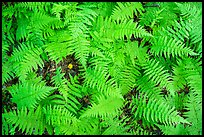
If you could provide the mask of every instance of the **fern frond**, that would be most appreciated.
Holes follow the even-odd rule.
[[[52,93],[50,92],[56,88],[52,87],[45,86],[45,83],[42,81],[27,80],[22,83],[15,85],[12,86],[8,89],[12,96],[12,102],[14,102],[18,105],[17,106],[19,109],[25,106],[29,108],[35,108],[39,102],[40,101],[43,99],[44,99],[50,94]]]
[[[154,54],[158,56],[158,55],[162,56],[164,53],[165,58],[168,57],[169,59],[171,54],[173,57],[178,56],[182,57],[183,56],[193,55],[192,56],[198,55],[198,54],[194,52],[194,51],[189,48],[184,46],[184,44],[179,40],[175,40],[177,39],[170,38],[166,36],[157,36],[159,37],[154,37],[152,43],[151,50]]]
[[[110,18],[105,18],[104,20],[102,16],[99,16],[97,19],[96,26],[93,27],[99,32],[99,36],[111,39],[110,38],[115,40],[120,39],[124,40],[124,36],[127,36],[128,39],[130,39],[133,33],[136,38],[139,37],[151,37],[152,35],[146,31],[143,27],[144,26],[140,26],[138,23],[134,23],[133,20],[126,20],[118,21],[114,21]]]
[[[168,91],[169,90],[172,95],[174,95],[174,91],[172,89],[172,83],[170,82],[171,78],[170,74],[166,71],[168,70],[164,70],[164,67],[160,65],[159,66],[159,62],[157,62],[153,59],[151,59],[146,62],[146,65],[143,66],[144,71],[144,75],[150,77],[148,78],[156,84],[161,84],[159,85],[161,88],[166,87]]]
[[[201,99],[202,97],[202,72],[201,74],[202,70],[202,62],[200,61],[191,59],[192,60],[187,60],[185,68],[186,68],[187,72],[186,71],[187,75],[187,80],[191,88],[189,88],[200,96]]]
[[[201,135],[202,133],[202,101],[200,97],[195,93],[191,91],[190,92],[188,96],[188,102],[185,103],[185,108],[187,111],[188,112],[184,112],[184,116],[188,118],[187,119],[191,124],[191,125],[187,127],[188,133],[188,134],[193,135]]]
[[[183,118],[184,117],[179,116],[177,110],[176,112],[174,107],[170,107],[166,102],[162,100],[158,100],[155,98],[148,98],[146,94],[142,94],[144,95],[140,95],[140,97],[136,95],[135,99],[133,96],[133,99],[132,104],[134,104],[132,110],[134,113],[135,118],[141,119],[143,118],[149,122],[154,124],[159,122],[166,125],[175,125],[179,123],[190,123]]]
[[[2,116],[2,135],[10,135],[8,134],[12,135],[15,134],[11,132],[13,131],[9,130],[13,128],[11,127],[13,127],[11,123],[6,120],[5,113],[3,113]]]
[[[18,18],[17,24],[18,26],[16,32],[16,40],[18,41],[22,39],[24,39],[22,40],[26,39],[27,35],[28,35],[29,31],[27,28],[28,24],[29,26],[29,21],[28,16],[27,18],[24,14],[23,16],[20,17],[22,18]]]
[[[186,129],[183,124],[179,124],[174,127],[175,126],[169,126],[159,125],[159,127],[162,131],[164,135],[187,135],[187,133]]]
[[[83,36],[78,36],[80,37],[74,38],[70,41],[70,43],[73,47],[75,49],[75,53],[74,54],[77,60],[78,59],[79,61],[86,70],[87,66],[87,62],[89,54],[89,49],[90,41],[89,41],[84,37],[86,36],[81,37]],[[81,35],[83,35],[82,33]]]
[[[96,87],[100,90],[102,90],[104,87],[104,85],[108,79],[109,75],[108,75],[107,71],[103,70],[101,70],[101,67],[97,67],[97,65],[95,69],[90,69],[89,67],[86,71],[86,74],[84,82],[85,82],[85,85],[92,87],[90,88],[94,88]]]
[[[185,42],[185,39],[189,40],[191,29],[192,31],[192,26],[191,24],[184,21],[180,18],[179,23],[178,21],[174,21],[173,28],[167,27],[167,31],[169,32],[168,35],[169,36],[174,38],[178,40],[182,40],[180,41]]]
[[[52,82],[57,88],[58,86],[58,88],[60,92],[63,96],[66,101],[69,99],[67,99],[68,95],[68,91],[67,82],[68,82],[64,77],[65,73],[61,73],[61,67],[59,67],[58,69],[57,67],[56,74],[56,75],[52,77],[51,83]]]
[[[99,124],[100,120],[99,118],[87,117],[81,118],[80,116],[80,122],[77,124],[78,128],[77,130],[76,128],[72,130],[76,135],[100,135],[100,131]]]
[[[125,118],[119,119],[118,117],[112,118],[114,117],[110,117],[106,118],[102,123],[99,124],[104,125],[101,127],[105,128],[103,127],[108,127],[105,129],[106,130],[102,132],[102,135],[129,135],[131,134],[127,132],[129,128],[130,127],[126,126],[126,121],[128,120],[124,117]]]
[[[30,25],[34,25],[34,26],[39,28],[40,29],[46,27],[48,27],[49,23],[52,23],[53,22],[53,18],[50,16],[46,14],[44,13],[46,12],[42,12],[34,11],[34,12],[30,19],[31,20]]]
[[[145,94],[149,97],[153,97],[152,96],[155,98],[159,99],[163,99],[161,94],[159,93],[161,93],[161,89],[158,87],[156,85],[153,81],[149,80],[148,76],[140,76],[136,78],[136,83],[135,81],[136,88],[140,93]]]
[[[74,78],[70,75],[69,75],[71,80],[69,83],[64,77],[65,74],[63,73],[61,73],[61,67],[59,67],[56,72],[56,75],[52,77],[52,78],[51,82],[54,83],[64,98],[67,104],[66,103],[66,107],[72,112],[77,113],[76,111],[79,109],[78,105],[80,105],[80,104],[76,98],[77,96],[77,98],[81,98],[82,97],[81,92],[82,87],[79,85],[77,80],[75,76]]]
[[[145,26],[149,26],[153,31],[153,32],[160,28],[161,26],[167,28],[165,27],[169,26],[173,25],[173,20],[177,20],[177,14],[175,10],[177,6],[176,5],[175,3],[171,2],[172,3],[160,2],[155,3],[153,2],[149,2],[147,5],[147,7],[145,9],[146,10],[145,13],[140,16],[140,25]],[[151,7],[153,4],[156,4],[160,7]],[[148,6],[150,6],[149,8]]]
[[[57,63],[55,64],[59,64],[59,62],[63,60],[63,58],[67,57],[66,56],[71,54],[72,52],[73,54],[73,46],[72,48],[68,42],[59,43],[55,42],[54,42],[44,45],[45,49],[45,52],[47,52],[49,57],[51,57],[49,58]]]
[[[58,18],[56,19],[61,20],[61,17],[60,17],[62,14],[64,10],[69,8],[69,5],[63,5],[60,3],[53,3],[53,8],[52,6],[51,13],[53,14]]]
[[[12,62],[10,61],[10,57],[7,56],[8,61],[2,61],[2,85],[4,85],[4,83],[5,83],[12,79],[12,77],[13,79],[15,75],[12,67]]]
[[[122,106],[123,104],[123,100],[120,98],[112,96],[104,97],[106,96],[102,95],[97,97],[97,103],[92,102],[92,107],[88,107],[87,111],[86,109],[85,112],[81,115],[82,119],[84,117],[99,117],[103,118],[107,117],[116,116],[119,110]]]
[[[188,20],[186,19],[191,19],[195,17],[200,15],[201,14],[201,10],[196,6],[194,5],[196,4],[188,3],[181,3],[183,4],[179,3],[176,3],[176,4],[179,8],[180,12],[180,16],[181,14],[182,18]],[[200,2],[199,4],[201,4]]]
[[[19,8],[23,8],[27,9],[31,11],[33,11],[37,9],[41,11],[46,10],[44,11],[48,11],[50,6],[53,4],[50,2],[22,2],[14,5]]]
[[[119,84],[120,84],[122,89],[121,89],[123,94],[125,94],[129,91],[136,85],[136,81],[137,77],[138,77],[142,74],[138,71],[140,71],[140,68],[139,67],[135,65],[136,66],[130,65],[128,65],[123,68],[124,70],[122,71],[120,75],[121,75],[121,79],[119,80]]]
[[[118,21],[118,20],[129,19],[133,19],[134,13],[135,13],[137,17],[139,14],[143,14],[142,11],[143,13],[144,9],[141,3],[139,2],[117,2],[117,6],[114,7],[116,8],[114,8],[112,13],[111,18]]]
[[[29,51],[25,54],[24,58],[20,64],[23,66],[21,66],[24,71],[29,72],[33,70],[31,69],[37,70],[38,68],[38,66],[42,68],[43,68],[44,64],[44,63],[41,58],[40,56],[42,53],[42,49],[40,48],[36,48],[31,51]]]
[[[52,106],[54,107],[48,106],[45,108],[43,108],[43,111],[46,117],[46,123],[50,124],[48,125],[54,125],[52,126],[59,125],[67,125],[67,126],[77,122],[79,121],[74,115],[65,108],[61,106],[57,105]]]
[[[187,101],[187,97],[185,96],[184,92],[180,93],[176,93],[175,96],[171,97],[173,96],[165,96],[167,102],[171,107],[175,107],[177,111],[181,111],[180,112],[184,109],[184,105]]]
[[[16,48],[14,48],[12,54],[11,61],[15,62],[19,62],[22,61],[26,53],[33,49],[34,47],[34,45],[32,44],[22,43]]]
[[[32,134],[38,134],[42,135],[46,127],[45,120],[41,112],[37,112],[39,111],[39,109],[35,111],[33,109],[29,110],[25,107],[21,107],[23,108],[17,110],[17,112],[15,111],[3,114],[7,121],[8,122],[14,124],[14,127],[9,131],[15,131],[15,130],[17,127],[27,134],[31,135]]]
[[[202,67],[201,69],[202,62],[197,59],[185,58],[186,59],[178,60],[178,76],[182,77],[182,78],[184,82],[184,78],[186,82],[184,83],[188,83],[190,85],[190,89],[195,92],[201,97],[202,95],[202,85],[201,80],[202,82],[202,76],[201,71],[202,73]]]
[[[44,63],[40,56],[43,52],[41,48],[36,47],[31,44],[26,44],[28,45],[20,45],[22,46],[18,49],[20,50],[14,50],[13,55],[11,58],[11,60],[13,63],[14,72],[17,74],[15,75],[19,77],[21,81],[25,79],[26,78],[26,74],[32,71],[33,70],[37,70],[39,65],[42,68],[44,65]]]

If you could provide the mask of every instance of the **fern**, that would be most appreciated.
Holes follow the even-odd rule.
[[[167,74],[167,70],[164,70],[163,67],[160,66],[158,61],[156,64],[155,60],[151,59],[153,60],[146,61],[148,62],[142,67],[146,70],[144,72],[149,78],[150,79],[156,84],[160,84],[160,86],[161,88],[166,87],[168,91],[169,90],[172,96],[173,94],[174,96],[174,93],[172,89],[172,83],[170,81],[171,77],[170,76],[168,72]]]
[[[202,82],[202,61],[202,19],[202,3],[174,2],[101,2],[97,3],[73,2],[2,2],[2,9],[2,100],[2,134],[9,135],[23,134],[28,135],[115,135],[123,134],[128,135],[197,135],[202,134]]]
[[[81,104],[76,100],[76,97],[81,98],[81,93],[80,89],[81,89],[83,88],[79,85],[77,83],[76,77],[74,78],[73,79],[71,75],[70,74],[71,81],[69,82],[65,79],[63,78],[64,74],[63,72],[61,75],[61,68],[58,68],[56,72],[56,74],[53,78],[51,82],[54,83],[64,98],[67,104],[66,105],[70,111],[75,112],[73,113],[77,113],[76,111],[80,108],[77,105]]]
[[[111,18],[115,20],[119,20],[122,19],[120,20],[126,19],[133,18],[134,12],[138,17],[138,14],[143,14],[141,13],[145,10],[144,9],[141,3],[137,2],[130,2],[122,3],[118,2],[116,7],[114,8],[113,13],[111,16]]]
[[[33,78],[35,79],[28,80],[18,84],[12,86],[8,89],[12,96],[12,101],[16,103],[19,109],[26,106],[26,107],[31,108],[35,108],[39,102],[40,100],[45,99],[48,95],[52,93],[51,91],[55,89],[56,88],[52,87],[45,86],[45,82],[41,81],[40,82],[41,78]]]
[[[120,83],[122,89],[122,93],[124,94],[131,90],[135,85],[137,77],[140,76],[139,68],[135,66],[135,67],[131,65],[128,66],[128,64],[121,73],[121,78],[119,82],[119,85]]]
[[[189,48],[188,47],[184,47],[184,44],[178,40],[171,38],[169,38],[165,36],[160,36],[157,38],[153,39],[153,43],[152,41],[153,46],[151,48],[152,52],[156,55],[160,55],[164,54],[164,56],[170,58],[170,55],[175,56],[188,56],[188,54],[193,56],[198,54],[194,52]],[[163,46],[164,45],[166,46]]]
[[[188,121],[192,123],[191,125],[187,127],[187,130],[188,134],[195,135],[195,134],[200,135],[202,134],[202,128],[201,130],[202,124],[202,106],[201,108],[202,104],[202,101],[201,101],[199,96],[192,92],[191,92],[188,97],[188,101],[185,105],[187,110],[188,111],[183,114],[186,116]]]
[[[5,65],[2,66],[2,85],[7,82],[13,78],[14,78],[14,72],[12,67],[9,66],[12,66],[12,62],[8,61],[3,61],[1,62]],[[9,60],[9,57],[8,58]]]
[[[138,25],[137,23],[133,23],[133,20],[123,20],[119,22],[119,21],[114,22],[111,18],[107,18],[104,20],[103,21],[102,17],[99,17],[97,21],[100,24],[98,25],[103,25],[103,27],[99,27],[102,29],[99,31],[103,33],[99,36],[101,37],[105,37],[115,39],[124,39],[124,35],[126,35],[129,39],[134,33],[135,37],[149,36],[148,37],[152,35],[150,34],[144,30],[142,26]],[[137,29],[132,29],[135,28]]]
[[[28,111],[29,110],[25,107],[20,108],[22,109],[17,110],[17,112],[15,111],[7,113],[4,114],[4,116],[7,120],[7,122],[9,122],[15,125],[16,126],[12,127],[11,131],[15,131],[15,130],[17,127],[27,134],[31,135],[32,134],[41,134],[44,132],[44,128],[46,128],[47,127],[45,121],[45,120],[42,113],[40,109],[42,108],[38,108],[35,112],[33,109]]]
[[[53,108],[50,106],[46,106],[48,107],[43,109],[43,110],[46,116],[46,123],[53,125],[53,126],[62,124],[63,125],[65,124],[70,125],[72,122],[74,122],[72,123],[77,122],[77,120],[68,110],[64,109],[63,108],[59,106],[54,106]]]
[[[102,118],[112,116],[116,116],[118,111],[120,108],[121,106],[122,108],[123,100],[121,98],[117,97],[111,97],[113,96],[106,97],[102,95],[98,97],[96,101],[97,101],[97,103],[95,102],[92,103],[92,107],[90,107],[86,110],[85,111],[82,115],[81,117],[83,118],[84,117],[100,117]],[[105,107],[108,105],[109,105],[109,107]]]
[[[136,89],[143,94],[145,94],[149,97],[153,97],[152,96],[159,99],[164,99],[162,98],[161,97],[161,91],[159,87],[156,87],[156,84],[152,81],[149,80],[148,76],[138,76],[140,77],[136,78],[136,82],[135,86],[136,84]]]
[[[173,25],[173,21],[177,19],[178,18],[176,14],[177,14],[176,9],[176,5],[175,3],[157,2],[158,3],[152,2],[148,2],[144,9],[146,10],[146,12],[140,16],[140,25],[149,26],[153,31],[162,28],[160,27],[165,27]],[[158,6],[153,6],[156,5]],[[154,7],[151,7],[152,6]]]
[[[160,125],[159,127],[161,128],[163,133],[166,135],[179,135],[177,134],[182,135],[186,135],[186,133],[187,135],[186,130],[183,124],[179,124],[174,127],[172,126],[164,126]]]
[[[112,118],[114,117],[111,117],[106,119],[101,123],[102,127],[109,127],[104,131],[103,131],[102,135],[129,135],[131,134],[127,132],[127,131],[129,127],[125,125],[127,124],[126,123],[127,119],[126,118],[118,119],[118,117]]]
[[[132,109],[133,113],[135,110],[135,115],[134,113],[135,118],[137,118],[141,119],[142,117],[149,122],[151,121],[153,123],[157,123],[159,122],[166,125],[174,125],[180,123],[190,123],[184,119],[185,118],[180,117],[176,111],[173,109],[175,109],[174,107],[172,108],[166,104],[165,103],[164,101],[155,99],[153,98],[147,98],[147,96],[148,95],[144,94],[144,97],[140,97],[140,99],[137,95],[136,98],[133,98],[133,102],[131,103],[135,104],[133,108]],[[156,110],[160,110],[159,112]]]

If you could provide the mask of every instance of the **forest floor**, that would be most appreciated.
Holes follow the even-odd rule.
[[[69,74],[73,75],[71,76],[79,75],[79,64],[77,60],[72,56],[67,56],[67,57],[57,64],[53,61],[48,61],[50,62],[44,61],[44,65],[45,64],[43,68],[38,68],[37,73],[38,76],[42,76],[42,79],[46,81],[47,86],[54,86],[51,82],[52,77],[54,76],[57,68],[60,67],[61,67],[62,73],[65,73],[64,78],[67,78],[65,79],[70,80]],[[8,90],[4,90],[4,92],[2,92],[2,113],[6,111],[5,110],[8,112],[10,111],[17,110],[17,105],[11,101],[12,96],[11,95]],[[128,94],[124,95],[124,99],[128,101],[128,102],[123,108],[123,112],[120,117],[122,118],[124,116],[131,117],[131,109],[129,108],[132,98],[133,95],[134,97],[137,93],[136,89],[134,87]],[[18,78],[15,78],[5,84],[2,89],[6,89],[5,88],[18,83]],[[157,130],[149,129],[149,131],[150,131],[157,135],[161,135],[161,132],[158,128]],[[21,130],[19,132],[17,127],[14,135],[25,135],[25,133],[22,133]],[[90,102],[82,101],[86,99],[81,99],[77,100],[84,105],[88,105],[83,103],[88,103]],[[44,135],[48,135],[48,131],[44,131]],[[142,127],[142,121],[138,121],[138,122]],[[57,91],[53,93],[56,94],[60,94]],[[128,121],[125,123],[129,124],[129,122],[133,119],[130,119],[128,123]],[[78,81],[81,82],[84,80],[82,79]],[[84,98],[88,98],[86,95]]]

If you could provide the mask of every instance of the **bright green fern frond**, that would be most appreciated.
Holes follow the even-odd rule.
[[[175,107],[177,111],[182,111],[184,109],[184,105],[187,101],[187,96],[185,96],[184,92],[180,93],[176,93],[174,97],[170,96],[165,96],[167,103],[170,104],[171,107]]]
[[[29,29],[28,31],[27,27],[29,24],[30,23],[28,17],[27,18],[25,15],[21,16],[21,18],[18,18],[17,24],[18,22],[18,27],[16,31],[16,40],[18,41],[22,39],[26,38],[29,32]]]
[[[66,124],[68,126],[79,121],[74,115],[65,108],[61,106],[57,105],[52,106],[54,107],[48,106],[45,108],[43,108],[43,111],[46,117],[46,123],[47,123],[54,126],[57,125],[62,125],[60,124],[64,125]]]
[[[185,68],[187,71],[186,70],[187,81],[189,84],[191,88],[189,88],[200,96],[200,99],[202,99],[202,69],[201,65],[202,67],[202,62],[197,60],[192,59],[188,59],[185,64],[186,64]]]
[[[187,133],[186,129],[183,124],[179,123],[179,124],[174,127],[175,126],[169,126],[159,125],[159,127],[162,131],[164,135],[187,135]]]
[[[78,129],[74,128],[76,129],[72,129],[73,133],[74,131],[76,135],[100,135],[100,131],[99,126],[100,119],[99,118],[87,117],[83,117],[85,118],[80,117],[80,122],[78,124]]]
[[[163,99],[161,94],[159,93],[161,93],[161,89],[158,87],[156,87],[156,85],[153,81],[149,80],[148,76],[140,76],[136,78],[136,84],[134,85],[138,86],[135,88],[141,93],[145,94],[149,97],[153,97],[152,96],[155,98],[159,99]]]
[[[95,66],[97,67],[94,69],[90,69],[89,67],[86,71],[86,74],[84,82],[85,82],[85,85],[87,85],[91,87],[91,88],[98,87],[96,88],[101,89],[105,86],[104,85],[108,79],[109,75],[108,75],[107,71],[101,69],[103,68],[99,67]]]
[[[50,95],[55,88],[53,87],[49,87],[44,85],[46,84],[42,81],[35,82],[32,80],[28,81],[25,81],[22,83],[15,85],[12,86],[8,89],[12,96],[12,101],[16,103],[18,108],[21,108],[25,106],[29,108],[35,108],[39,102],[40,101],[44,99],[49,95]]]
[[[33,70],[37,70],[38,68],[38,66],[42,68],[44,65],[44,63],[40,55],[43,53],[42,49],[37,47],[35,47],[31,44],[27,45],[29,46],[23,45],[21,47],[22,49],[19,48],[20,51],[16,50],[13,52],[13,56],[11,58],[12,63],[13,61],[13,65],[14,71],[18,77],[19,77],[21,81],[25,79],[26,78],[26,74],[32,71]]]
[[[18,61],[19,62],[23,60],[25,54],[27,53],[34,48],[34,45],[33,44],[21,43],[18,47],[13,49],[11,61],[17,62]]]
[[[46,27],[50,24],[48,23],[52,23],[53,22],[53,18],[52,17],[48,15],[43,12],[39,12],[35,11],[30,19],[31,20],[30,24],[33,25],[35,25],[35,27],[42,28]]]
[[[18,127],[19,130],[23,130],[20,132],[24,132],[29,135],[34,134],[38,135],[42,135],[46,127],[45,120],[41,112],[37,112],[39,111],[39,109],[35,111],[33,109],[29,110],[25,107],[21,107],[23,108],[17,110],[17,111],[18,112],[14,111],[7,113],[3,114],[7,121],[8,122],[14,124],[14,126],[11,130],[10,128],[10,132],[15,131],[16,128]]]
[[[61,73],[61,67],[59,67],[56,72],[56,73],[55,77],[54,75],[51,81],[53,83],[58,87],[58,89],[64,98],[67,103],[66,105],[69,110],[75,113],[77,112],[75,111],[79,109],[78,105],[80,105],[80,104],[76,98],[77,96],[77,98],[81,98],[82,97],[81,93],[82,88],[78,83],[77,79],[76,78],[78,77],[74,77],[74,78],[70,75],[69,75],[71,80],[70,81],[69,83],[64,77],[64,73]]]
[[[112,96],[104,97],[106,96],[102,95],[97,97],[97,103],[92,102],[92,107],[87,107],[89,108],[85,110],[85,112],[80,116],[83,117],[100,117],[104,118],[107,117],[116,116],[119,110],[122,106],[123,104],[123,100],[120,98]]]
[[[187,127],[188,133],[188,134],[193,135],[202,135],[202,99],[195,93],[191,91],[190,92],[188,96],[188,102],[185,104],[187,112],[184,112],[184,116],[188,118],[187,119],[191,124],[191,125]]]
[[[120,75],[121,75],[121,80],[120,78],[119,84],[120,84],[122,89],[122,93],[125,94],[129,91],[136,85],[136,81],[137,77],[138,77],[142,74],[139,72],[140,68],[139,67],[135,65],[136,66],[130,65],[128,65],[124,67],[123,70]]]
[[[140,21],[139,21],[142,26],[149,26],[153,31],[159,29],[160,29],[161,26],[167,28],[165,27],[173,25],[173,20],[177,20],[177,15],[175,11],[176,5],[174,2],[167,3],[167,2],[149,2],[144,6],[145,8],[145,13],[140,16]]]
[[[61,67],[59,67],[58,69],[57,67],[56,74],[56,75],[52,77],[51,83],[52,82],[57,88],[58,86],[58,89],[63,96],[66,101],[69,99],[67,99],[68,95],[68,91],[67,82],[68,82],[64,77],[65,73],[61,73]]]
[[[154,37],[152,43],[151,50],[155,55],[160,56],[158,55],[162,56],[164,53],[164,56],[170,58],[170,55],[174,56],[172,57],[179,56],[186,56],[191,55],[193,56],[198,54],[194,52],[194,51],[187,47],[185,47],[183,43],[179,40],[173,39],[174,38],[169,38],[166,36],[157,36],[159,37]]]
[[[15,133],[11,133],[13,132],[9,130],[12,129],[13,125],[12,127],[12,123],[8,122],[8,120],[6,120],[5,114],[6,113],[2,114],[2,135],[9,135],[9,134],[13,135]]]
[[[73,52],[72,49],[74,48],[71,48],[68,42],[61,43],[54,42],[44,45],[45,49],[45,52],[47,52],[49,57],[51,57],[49,58],[57,63],[55,64],[59,64],[59,62],[63,60],[63,56],[65,59],[65,57]]]
[[[136,95],[135,99],[133,96],[132,106],[133,105],[132,111],[134,114],[135,118],[140,119],[144,118],[146,120],[149,122],[156,124],[157,123],[161,123],[167,125],[175,125],[179,123],[188,123],[185,119],[178,115],[178,112],[174,110],[176,109],[174,107],[170,107],[166,102],[162,100],[158,100],[155,98],[148,98],[146,94],[140,94],[140,96]]]
[[[176,75],[174,76],[176,79],[181,78],[182,84],[183,86],[186,83],[188,83],[190,87],[191,90],[195,92],[201,97],[202,95],[202,66],[202,62],[197,59],[185,58],[181,60],[178,60],[178,66],[175,68],[174,72]]]
[[[174,75],[172,77],[172,81],[173,79],[172,83],[175,90],[175,91],[179,91],[177,90],[181,89],[187,84],[184,66],[180,65],[173,67],[173,73]]]
[[[188,20],[186,19],[191,19],[200,15],[201,11],[202,12],[200,8],[199,10],[199,6],[198,8],[194,3],[189,3],[185,2],[185,3],[180,4],[182,3],[177,3],[175,4],[179,7],[180,13],[180,15],[183,17],[181,18]],[[197,3],[200,4],[201,6],[201,3]]]
[[[40,48],[35,47],[37,48],[34,49],[29,51],[25,54],[24,58],[20,64],[23,66],[21,66],[24,71],[29,72],[33,70],[31,69],[37,70],[39,65],[40,68],[43,68],[44,64],[44,63],[41,58],[40,56],[42,53],[42,49]]]
[[[53,3],[53,6],[51,12],[53,14],[57,17],[58,20],[61,20],[61,16],[64,10],[69,9],[69,5],[63,5],[59,3]]]
[[[74,51],[75,53],[74,54],[77,60],[78,59],[79,61],[86,70],[87,66],[87,61],[89,54],[89,49],[90,41],[89,41],[84,37],[86,36],[80,36],[76,38],[74,38],[70,41],[70,45],[72,45],[75,51]],[[81,35],[83,35],[82,33]]]
[[[171,27],[167,27],[168,35],[169,36],[174,38],[183,42],[185,42],[185,40],[189,40],[191,29],[192,31],[192,26],[191,24],[186,22],[181,19],[180,18],[179,22],[175,20],[172,29]]]
[[[114,21],[110,18],[105,18],[104,20],[102,16],[99,16],[97,19],[96,25],[93,27],[99,32],[99,36],[102,37],[109,38],[117,40],[118,39],[122,39],[123,41],[125,34],[128,39],[132,38],[131,37],[133,33],[135,37],[151,37],[152,35],[146,31],[143,27],[144,26],[140,26],[138,23],[134,23],[133,20],[126,20],[118,21]]]
[[[129,127],[127,126],[126,125],[127,119],[123,118],[122,119],[118,119],[118,117],[112,118],[113,117],[109,117],[105,119],[101,124],[103,128],[106,127],[107,127],[105,131],[103,131],[102,135],[130,135],[130,133],[128,133],[128,131]]]
[[[3,65],[2,66],[2,85],[4,85],[4,83],[5,83],[12,79],[13,77],[14,79],[14,74],[15,76],[12,65],[13,64],[10,60],[10,57],[7,56],[8,61],[7,59],[7,61],[2,61]]]
[[[168,90],[169,90],[172,95],[174,95],[174,91],[172,89],[172,85],[170,81],[171,78],[169,73],[165,70],[163,66],[160,65],[158,61],[157,62],[153,59],[147,61],[145,66],[143,68],[145,69],[144,74],[149,77],[149,79],[155,83],[156,85],[159,84],[161,85],[158,85],[162,88],[166,87],[167,89]]]
[[[117,6],[114,7],[116,8],[114,8],[112,13],[111,18],[115,20],[133,19],[134,13],[135,13],[137,17],[139,14],[143,14],[142,11],[143,13],[144,9],[141,3],[139,2],[117,2]]]
[[[14,6],[28,9],[32,11],[38,9],[38,10],[43,11],[43,10],[48,11],[49,8],[51,4],[50,2],[22,2],[17,4]]]

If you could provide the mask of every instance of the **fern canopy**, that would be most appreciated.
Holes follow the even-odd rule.
[[[28,135],[139,135],[202,135],[202,47],[202,3],[196,2],[99,2],[2,2],[2,135],[15,135],[19,134]]]

